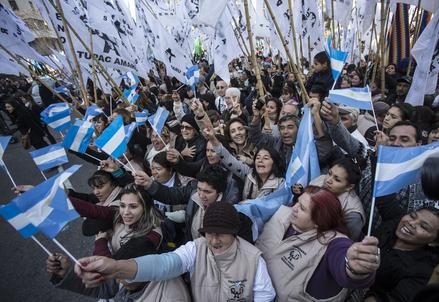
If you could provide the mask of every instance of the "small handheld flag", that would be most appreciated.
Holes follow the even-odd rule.
[[[328,51],[330,59],[331,65],[331,70],[334,81],[334,85],[335,84],[343,69],[346,60],[348,56],[348,52],[345,52],[335,49],[331,47],[331,40],[332,39],[328,38]]]
[[[328,102],[333,103],[342,104],[351,107],[367,110],[372,110],[372,100],[371,93],[368,86],[362,88],[352,88],[331,90],[329,91]]]
[[[126,99],[131,103],[129,104],[134,104],[137,100],[139,98],[139,94],[137,93],[136,88],[131,88],[133,89],[128,89],[124,90],[123,94]]]
[[[149,113],[147,109],[145,109],[141,112],[135,112],[135,118],[137,126],[141,126],[145,124],[147,120]]]
[[[65,136],[63,141],[62,146],[68,149],[72,150],[76,152],[82,153],[86,152],[86,150],[92,137],[94,129],[92,123],[85,121],[80,120],[76,120],[74,124],[69,128]]]
[[[159,134],[161,134],[162,130],[169,115],[169,112],[165,109],[162,107],[158,107],[158,108],[155,114],[151,115],[148,119],[149,122],[155,131]]]
[[[57,104],[52,104],[45,109],[45,110],[40,113],[41,118],[43,122],[52,128],[57,131],[61,131],[67,128],[71,125],[71,120],[70,116],[71,110],[67,104],[63,103],[55,103]]]
[[[113,121],[95,141],[95,145],[106,153],[114,158],[118,158],[126,151],[127,145],[125,138],[125,133],[122,116],[118,115]]]
[[[49,169],[63,164],[68,162],[67,155],[64,148],[63,148],[61,143],[50,145],[49,146],[35,150],[30,153],[35,163],[42,172]]]
[[[89,122],[95,117],[103,113],[103,110],[96,105],[94,104],[90,106],[89,106],[86,111],[83,119]]]
[[[186,70],[185,76],[187,80],[186,79],[186,84],[192,87],[192,90],[195,91],[195,86],[199,81],[200,73],[198,65],[197,64],[190,67]]]

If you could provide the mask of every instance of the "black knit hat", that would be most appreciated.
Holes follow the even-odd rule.
[[[181,125],[184,122],[188,123],[191,126],[197,131],[199,131],[199,128],[195,120],[193,115],[191,114],[185,114],[181,120]]]
[[[229,203],[225,202],[215,202],[206,209],[203,221],[203,227],[198,231],[202,234],[206,233],[227,234],[231,234],[235,235],[238,233],[239,229],[240,222],[238,213],[234,206]]]

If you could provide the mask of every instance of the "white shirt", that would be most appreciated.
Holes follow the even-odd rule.
[[[258,302],[273,301],[276,295],[275,290],[272,284],[270,276],[269,276],[265,260],[260,256],[254,282],[253,291],[254,300],[252,301]],[[191,241],[180,247],[174,251],[180,258],[182,262],[183,269],[188,272],[192,275],[195,269],[196,253],[196,246],[194,241]]]
[[[215,106],[220,113],[222,114],[227,107],[225,101],[224,97],[218,96],[215,100]]]

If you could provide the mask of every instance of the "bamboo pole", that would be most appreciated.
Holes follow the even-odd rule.
[[[48,89],[57,97],[62,101],[66,103],[66,104],[70,104],[63,96],[58,93],[51,87],[45,82],[39,78],[39,77],[34,71],[21,61],[21,59],[17,56],[12,53],[5,47],[1,44],[0,43],[0,48],[3,50],[21,66],[30,73],[33,78],[37,81],[39,82]],[[83,116],[80,112],[73,108],[81,117]]]
[[[83,79],[79,63],[77,58],[76,55],[75,49],[71,38],[70,32],[66,24],[66,20],[65,19],[63,10],[59,0],[56,0],[56,4],[64,27],[64,29],[71,53],[76,67],[77,75],[79,79],[80,89],[81,93],[87,107],[88,107],[89,102],[88,100],[87,93]]]
[[[332,33],[332,39],[334,42],[334,46],[335,44],[336,39],[335,32],[335,28],[334,11],[334,0],[331,0],[331,17]]]
[[[420,29],[421,23],[421,19],[423,11],[420,6],[422,0],[418,0],[417,9],[417,13],[415,30],[414,35],[410,44],[410,49],[413,48],[414,45],[418,37]],[[410,74],[411,67],[413,63],[413,58],[410,53],[409,56],[409,61],[406,74],[408,77]]]
[[[385,51],[385,28],[386,16],[387,8],[383,0],[381,3],[381,12],[380,10],[381,21],[380,28],[381,26],[380,41],[380,56],[381,56],[380,60],[381,88],[381,92],[382,96],[384,95],[385,91],[385,63],[384,59]]]
[[[244,0],[244,4],[246,20],[246,25],[247,29],[250,48],[250,51],[252,62],[253,67],[255,70],[257,85],[256,83],[258,93],[261,98],[264,94],[264,89],[263,89],[261,77],[259,67],[257,64],[255,51],[253,41],[251,27],[250,17],[249,13],[248,0]]]
[[[279,26],[276,20],[273,12],[268,0],[264,0],[265,4],[272,19],[278,34],[284,47],[289,60],[293,62],[292,56],[288,48],[287,44]],[[293,71],[293,72],[297,80],[302,91],[302,93],[304,97],[304,103],[308,103],[309,99],[309,97],[306,91],[304,84],[296,66],[292,63]]]
[[[301,63],[299,59],[298,49],[297,44],[296,37],[296,33],[295,29],[293,11],[292,4],[292,0],[288,0],[289,11],[290,15],[290,25],[292,33],[292,38],[295,54],[296,60],[296,64],[297,66],[301,66]],[[294,64],[294,62],[291,63]]]
[[[95,60],[92,60],[92,72],[93,84],[94,102],[95,104],[97,101],[97,86],[96,88],[97,83],[95,82],[97,82],[96,78],[97,78],[96,74],[95,65]],[[91,29],[89,30],[90,36],[90,44],[91,56],[94,56],[93,47],[93,40],[92,33]]]

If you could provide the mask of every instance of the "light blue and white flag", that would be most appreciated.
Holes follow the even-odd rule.
[[[103,110],[96,105],[94,104],[90,106],[89,106],[86,111],[83,119],[89,122],[95,117],[103,113]]]
[[[330,90],[329,92],[328,101],[331,103],[342,104],[351,107],[367,110],[372,110],[372,100],[371,93],[368,86],[362,88],[353,88]]]
[[[342,71],[346,60],[348,56],[348,52],[344,52],[331,47],[331,40],[332,39],[328,38],[328,42],[327,47],[328,45],[328,51],[330,59],[331,65],[331,70],[334,81],[334,83],[336,82]]]
[[[11,138],[11,136],[0,136],[0,166],[2,167],[4,166],[3,157],[5,151],[8,145]]]
[[[126,76],[129,81],[129,87],[132,89],[136,88],[138,85],[140,81],[138,76],[134,73],[131,71],[130,71],[126,73]]]
[[[159,134],[161,134],[162,130],[169,115],[169,113],[166,109],[162,107],[158,107],[158,108],[155,114],[154,114],[147,118],[149,122],[155,131]]]
[[[139,94],[137,93],[136,88],[131,88],[133,89],[128,89],[124,90],[123,94],[126,99],[131,103],[129,104],[134,104],[137,100],[139,98]]]
[[[425,160],[429,157],[439,157],[439,142],[438,142],[427,145],[412,147],[401,147],[379,146],[378,151],[378,157],[376,169],[374,188],[373,196],[378,197],[387,195],[398,192],[404,187],[415,182],[419,178],[421,168]]]
[[[145,109],[141,112],[135,112],[135,118],[137,126],[141,126],[145,124],[148,118],[149,113],[147,109]]]
[[[60,94],[64,94],[68,96],[70,95],[70,91],[65,86],[61,85],[62,86],[55,87],[54,90],[55,92]]]
[[[198,65],[197,64],[192,66],[187,69],[185,74],[186,80],[186,84],[192,87],[192,90],[195,91],[195,86],[199,81],[200,73]]]
[[[74,220],[79,216],[68,199],[66,195],[62,184],[74,173],[82,166],[74,165],[63,172],[52,177],[28,191],[18,196],[8,203],[0,208],[0,213],[25,239],[40,231],[50,238],[54,238],[68,222]]]
[[[127,148],[127,144],[125,138],[125,133],[122,116],[118,115],[113,121],[95,141],[95,145],[107,154],[114,158],[118,158],[125,152]]]
[[[124,126],[125,134],[125,138],[126,144],[128,144],[132,136],[134,131],[137,127],[137,126],[136,122],[132,122],[131,124]]]
[[[297,140],[294,148],[291,157],[285,177],[287,186],[291,186],[299,182],[303,187],[307,186],[310,181],[320,175],[320,170],[316,148],[315,144],[312,124],[313,124],[311,112],[308,106],[305,105],[303,117],[300,123],[297,136]]]
[[[57,131],[61,131],[71,126],[71,120],[70,113],[71,115],[71,110],[67,104],[63,103],[55,103],[57,104],[52,104],[48,106],[45,110],[40,113],[41,120],[50,127]]]
[[[252,228],[253,240],[256,241],[257,237],[262,233],[264,224],[274,215],[281,205],[287,205],[291,203],[292,199],[292,193],[290,187],[282,186],[275,191],[267,195],[251,200],[247,200],[243,203],[236,204],[234,205],[238,212],[242,213],[249,217],[253,223]]]
[[[86,152],[88,146],[92,137],[94,130],[93,123],[89,122],[78,119],[68,130],[65,136],[63,141],[62,146],[68,149],[72,150],[76,152],[82,153]]]
[[[50,145],[49,146],[32,151],[30,153],[35,163],[42,172],[49,169],[63,164],[68,162],[68,158],[62,143]]]

